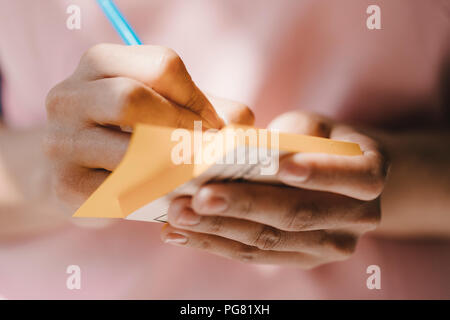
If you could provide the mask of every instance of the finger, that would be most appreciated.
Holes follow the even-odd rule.
[[[269,250],[262,250],[255,247],[246,245],[232,240],[223,238],[218,236],[198,233],[177,229],[167,224],[161,232],[161,237],[164,242],[172,244],[200,249],[213,254],[247,263],[286,265],[292,265],[303,268],[308,269],[317,265],[320,261],[317,257],[305,253],[273,251]]]
[[[208,122],[210,127],[219,128],[223,125],[223,123],[206,97],[193,82],[180,57],[172,50],[163,47],[155,46],[127,46],[111,44],[101,44],[95,46],[87,51],[84,55],[77,71],[76,76],[80,77],[87,80],[95,80],[104,78],[119,77],[125,77],[134,79],[147,85],[166,98],[179,105],[196,113]]]
[[[84,168],[73,165],[63,165],[65,166],[55,167],[54,174],[52,181],[53,189],[58,199],[71,206],[75,209],[82,205],[87,199],[104,181],[108,177],[110,173],[104,170],[99,170]]]
[[[244,104],[234,101],[226,99],[215,97],[211,95],[207,95],[208,99],[210,100],[214,107],[217,112],[224,121],[228,124],[238,124],[250,126],[253,126],[255,119],[254,114],[249,107]]]
[[[276,118],[268,125],[268,129],[276,129],[283,132],[308,135],[328,138],[330,134],[332,124],[330,120],[316,114],[309,113],[300,111],[291,111],[293,112],[288,112],[281,115]]]
[[[304,252],[317,255],[331,255],[336,258],[344,258],[349,256],[354,251],[356,244],[356,238],[353,234],[345,233],[338,233],[321,230],[301,232],[289,232],[277,229],[273,227],[258,223],[241,219],[217,216],[202,216],[195,213],[190,206],[191,202],[191,197],[182,197],[172,201],[168,211],[169,223],[176,228],[201,233],[215,235],[236,241],[265,250],[285,251],[294,252]]]
[[[377,198],[383,189],[387,173],[388,164],[385,156],[381,153],[380,149],[372,139],[353,130],[347,127],[338,127],[331,132],[331,138],[346,141],[358,143],[363,151],[363,155],[359,156],[338,156],[338,155],[298,153],[284,157],[280,162],[278,175],[279,179],[286,184],[307,189],[331,192],[348,196],[356,199],[365,200],[371,200]]]
[[[86,168],[100,169],[104,169],[108,171],[113,171],[118,165],[122,159],[128,147],[131,134],[102,127],[94,127],[79,131],[70,138],[60,139],[61,156],[69,157],[68,161]]]
[[[290,231],[306,231],[326,229],[336,229],[354,227],[373,229],[379,221],[378,201],[366,202],[330,193],[326,193],[304,190],[296,188],[253,183],[214,183],[203,186],[194,196],[192,202],[192,207],[195,212],[203,216],[219,216],[237,218],[256,222],[274,227],[281,230]]]
[[[62,94],[65,104],[77,112],[74,114],[84,118],[85,121],[91,122],[103,125],[128,126],[132,126],[138,123],[145,123],[155,125],[160,125],[192,129],[194,126],[194,121],[200,121],[201,117],[188,109],[182,108],[169,101],[150,88],[134,80],[125,78],[107,78],[86,83],[81,87],[76,90],[71,89],[68,93]]]

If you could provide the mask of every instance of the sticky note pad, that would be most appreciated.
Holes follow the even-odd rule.
[[[310,136],[282,133],[249,127],[232,125],[217,131],[208,131],[180,129],[143,124],[138,124],[134,129],[128,149],[123,159],[117,168],[75,213],[73,217],[119,218],[142,221],[167,222],[167,209],[173,199],[182,195],[193,195],[201,185],[211,181],[223,181],[246,180],[264,183],[280,184],[276,176],[279,158],[286,154],[302,152],[315,153],[323,153],[347,156],[363,155],[358,144]]]

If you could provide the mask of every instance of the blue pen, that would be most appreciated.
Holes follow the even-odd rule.
[[[141,45],[142,43],[136,34],[112,0],[97,0],[97,2],[109,20],[123,40],[127,45]],[[206,119],[208,123],[222,122],[221,121],[216,114],[212,106],[210,111],[212,115],[211,118],[214,120]],[[132,130],[127,127],[122,127],[123,131],[131,132]],[[215,127],[214,125],[210,127]]]
[[[113,26],[123,40],[127,45],[141,45],[142,43],[132,28],[112,0],[97,0],[97,2]]]

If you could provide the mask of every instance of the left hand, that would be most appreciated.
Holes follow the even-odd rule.
[[[340,156],[324,154],[292,154],[281,159],[278,177],[286,186],[280,186],[247,182],[212,183],[205,185],[192,197],[182,197],[174,200],[169,209],[169,224],[162,231],[162,239],[168,243],[198,248],[212,253],[246,262],[285,265],[293,265],[307,269],[323,264],[348,258],[354,251],[359,237],[366,232],[374,229],[380,222],[380,204],[379,197],[383,189],[388,167],[387,160],[376,141],[348,126],[333,123],[318,116],[299,112],[291,112],[280,116],[271,123],[270,127],[294,133],[313,135],[358,143],[363,151],[362,156]]]

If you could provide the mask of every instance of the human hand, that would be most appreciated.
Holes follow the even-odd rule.
[[[48,118],[45,149],[52,163],[52,174],[56,196],[65,203],[77,208],[106,178],[121,160],[128,146],[130,133],[120,129],[131,127],[138,122],[175,127],[192,128],[195,120],[202,120],[205,127],[219,128],[224,124],[210,101],[214,102],[216,109],[223,109],[221,113],[227,121],[251,124],[253,116],[250,110],[244,105],[222,99],[212,98],[208,99],[193,82],[181,59],[173,50],[156,46],[126,46],[107,44],[100,44],[88,50],[83,56],[78,67],[72,76],[53,88],[48,95],[46,103]]]
[[[285,186],[244,182],[214,183],[205,185],[192,197],[183,197],[176,199],[171,203],[168,215],[170,224],[164,227],[161,234],[163,241],[173,244],[197,248],[226,257],[247,262],[298,266],[304,268],[311,268],[325,263],[347,259],[354,251],[359,237],[366,232],[374,229],[381,219],[379,196],[382,192],[388,167],[387,160],[376,141],[350,127],[332,122],[314,115],[297,112],[280,115],[269,127],[295,133],[308,134],[357,143],[362,147],[363,156],[340,156],[324,154],[292,154],[281,159],[278,176]]]

